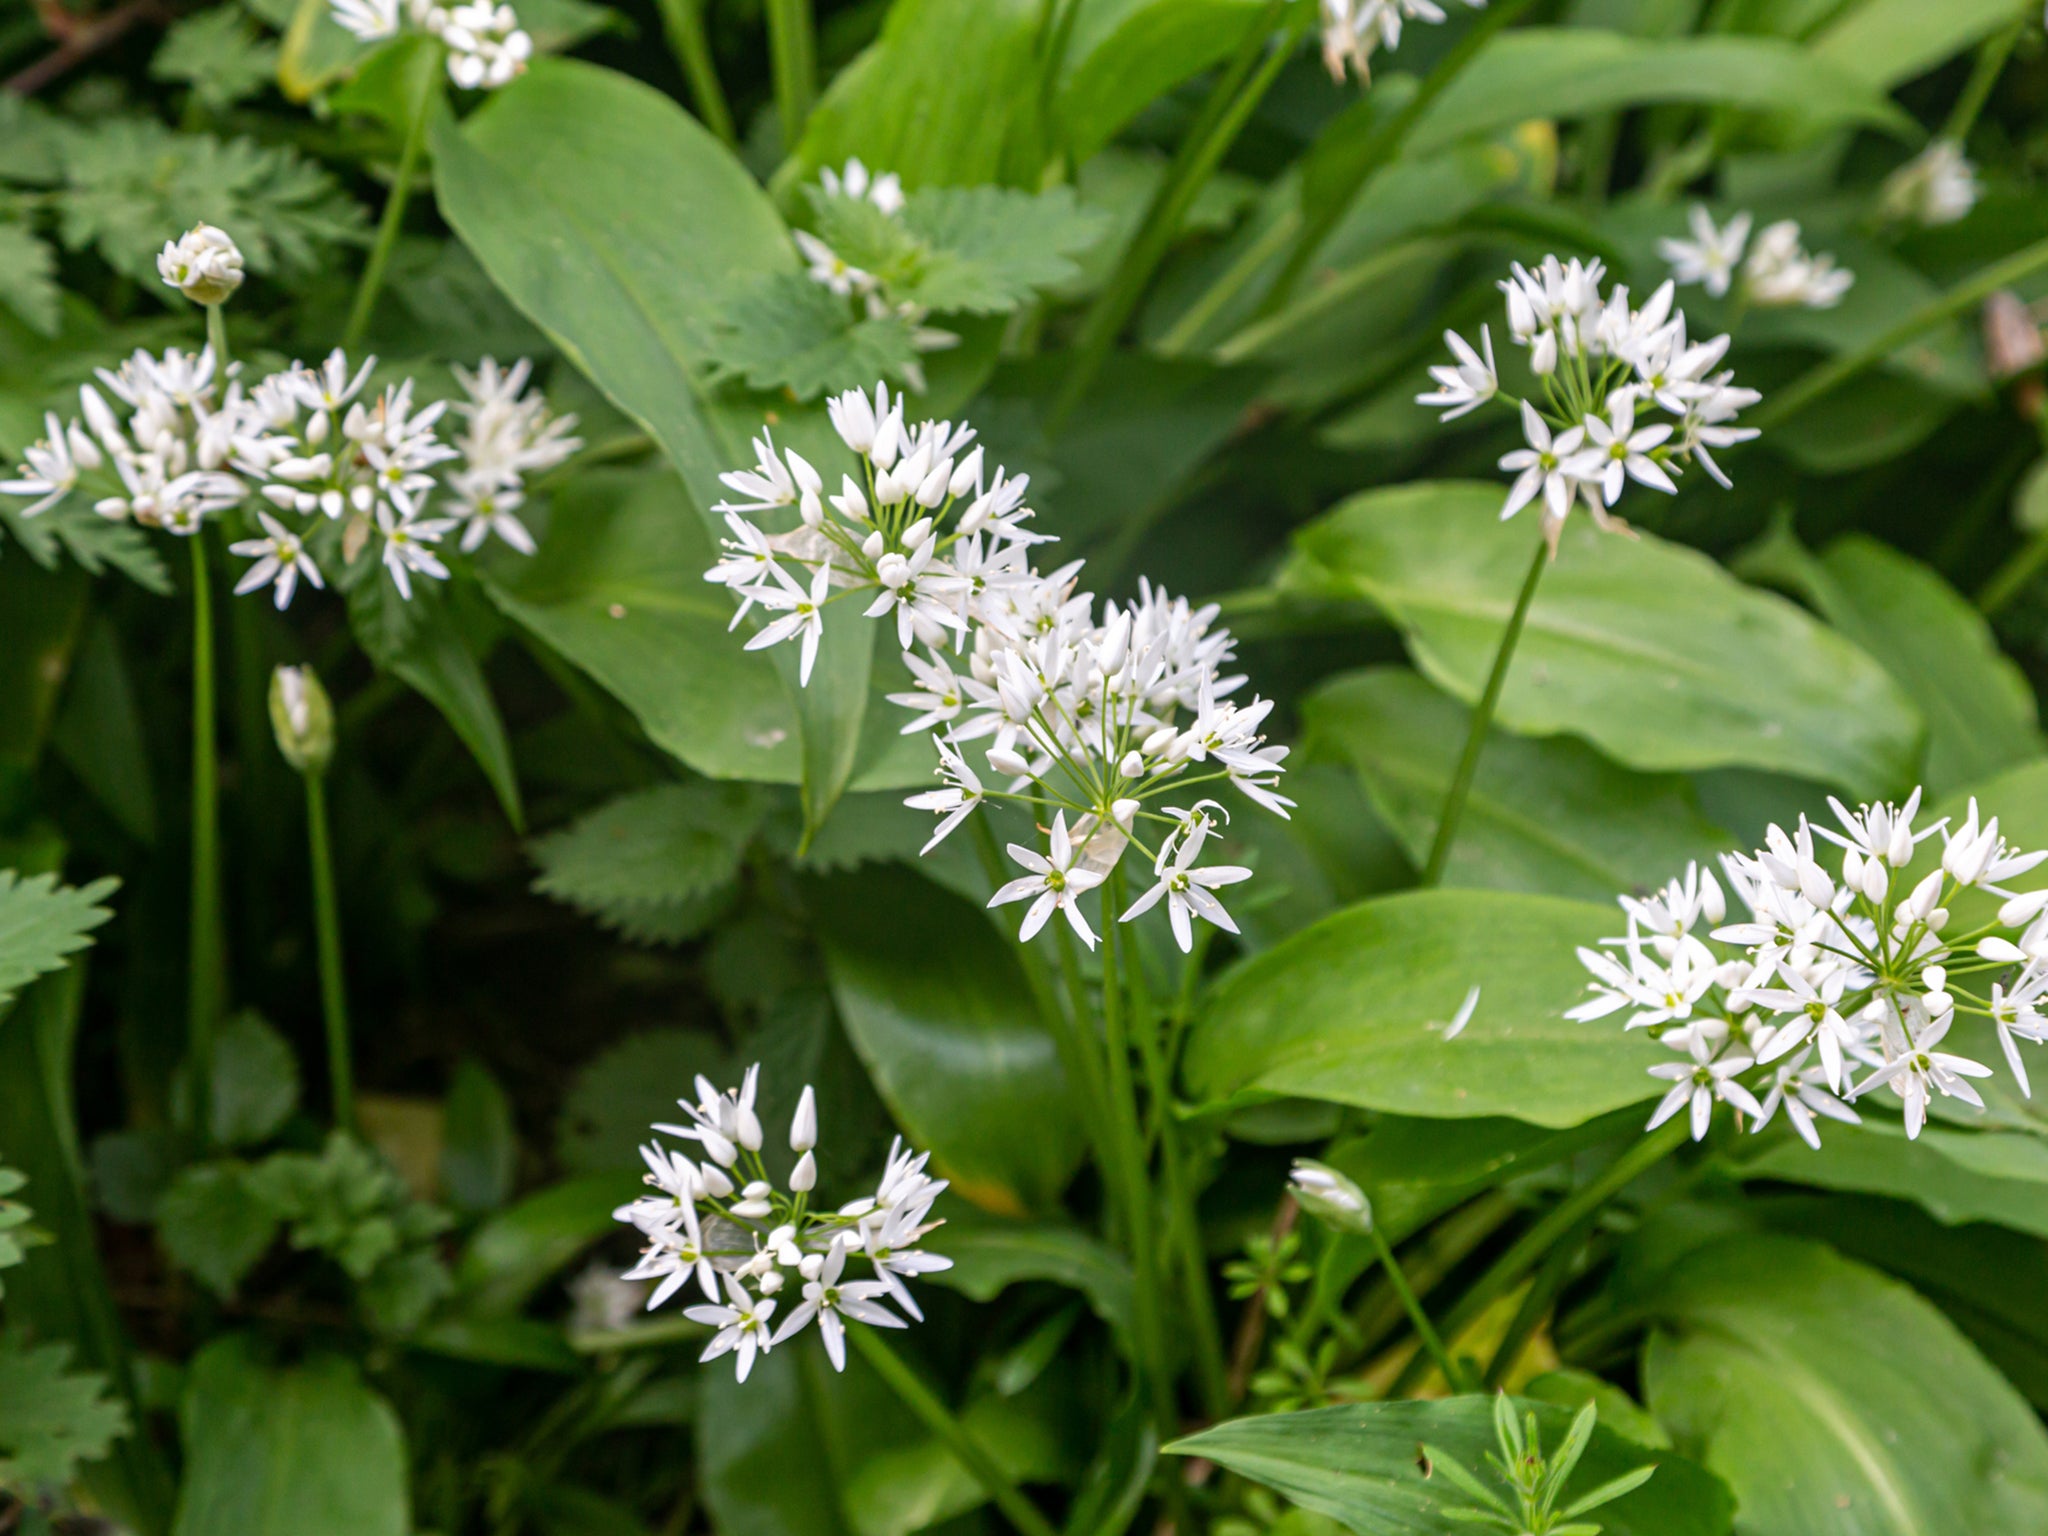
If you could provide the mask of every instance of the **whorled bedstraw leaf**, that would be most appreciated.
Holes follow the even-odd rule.
[[[100,1374],[70,1370],[71,1345],[59,1342],[30,1346],[15,1334],[0,1335],[0,1487],[57,1488],[72,1481],[78,1463],[101,1458],[130,1427],[124,1403],[108,1393],[106,1380]]]
[[[1070,281],[1079,271],[1073,257],[1088,248],[1101,233],[1105,216],[1078,203],[1070,187],[1059,187],[1035,194],[1008,188],[983,186],[922,189],[911,194],[901,215],[904,226],[928,246],[928,254],[914,281],[890,296],[922,305],[937,313],[1004,314],[1029,300],[1035,292]]]
[[[853,300],[835,294],[799,273],[776,273],[757,278],[734,292],[703,343],[715,373],[763,390],[786,389],[799,398],[810,399],[841,389],[870,385],[878,378],[903,381],[917,363],[911,322],[896,315],[866,315]]]
[[[63,183],[56,195],[60,237],[69,249],[95,248],[112,267],[152,290],[162,289],[154,266],[167,232],[183,231],[201,220],[233,231],[250,271],[283,277],[316,269],[334,246],[358,238],[363,212],[323,167],[290,148],[174,131],[144,119],[113,118],[67,132],[60,143]]]
[[[642,942],[680,942],[716,913],[718,904],[767,808],[766,798],[756,786],[698,781],[658,786],[620,796],[559,831],[534,840],[528,848],[541,871],[533,887]]]
[[[259,93],[276,78],[280,49],[260,35],[237,6],[224,6],[191,14],[173,24],[150,63],[151,78],[188,84],[199,104],[212,111],[222,110]]]
[[[0,870],[0,1005],[7,1003],[20,988],[44,973],[61,968],[68,956],[87,946],[90,932],[112,916],[100,903],[115,890],[118,882],[108,878],[77,889],[58,885],[52,873],[23,880],[12,870]]]
[[[0,300],[35,331],[47,336],[56,335],[59,322],[60,291],[55,279],[55,257],[49,246],[34,234],[26,223],[11,221],[0,222]]]

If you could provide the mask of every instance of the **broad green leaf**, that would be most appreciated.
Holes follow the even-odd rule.
[[[1661,103],[1697,103],[1792,114],[1807,134],[1844,127],[1876,127],[1902,134],[1912,132],[1912,122],[1875,86],[1839,65],[1822,60],[1785,39],[1754,37],[1637,38],[1586,28],[1516,28],[1495,39],[1426,112],[1406,147],[1411,155],[1429,154],[1468,136],[1501,131],[1533,118],[1579,118],[1617,109]]]
[[[1703,816],[1685,779],[1630,773],[1571,738],[1530,739],[1490,731],[1443,881],[1445,885],[1545,892],[1601,900],[1678,876],[1690,861],[1707,861],[1729,846],[1729,837]],[[1322,752],[1334,752],[1355,767],[1380,818],[1394,830],[1417,869],[1427,858],[1470,723],[1470,711],[1404,668],[1374,668],[1339,676],[1317,690],[1301,705],[1306,731]]]
[[[1233,54],[1248,27],[1267,10],[1264,0],[1081,0],[1076,9],[1053,109],[1054,128],[1073,160],[1083,162],[1108,145],[1138,113],[1176,87]]]
[[[13,1490],[60,1491],[74,1479],[79,1462],[100,1459],[131,1428],[125,1405],[110,1394],[103,1375],[70,1369],[72,1346],[60,1341],[31,1346],[16,1332],[0,1334],[0,1484]]]
[[[1953,1532],[2027,1532],[2048,1528],[2048,1433],[2023,1399],[1931,1304],[1908,1289],[1814,1243],[1780,1237],[1735,1237],[1696,1249],[1659,1281],[1654,1304],[1665,1325],[1648,1345],[1644,1365],[1647,1401],[1681,1446],[1693,1450],[1735,1490],[1746,1531],[1762,1536],[1917,1536]]]
[[[568,1171],[582,1175],[641,1170],[637,1148],[650,1139],[649,1125],[656,1120],[673,1120],[681,1098],[699,1073],[722,1082],[733,1076],[725,1044],[702,1029],[663,1027],[627,1034],[579,1066],[569,1084],[556,1132],[555,1155]]]
[[[1816,559],[1782,528],[1745,556],[1744,574],[1781,583],[1805,598],[1830,624],[1881,662],[1913,701],[1929,726],[1925,781],[1930,793],[1945,794],[2040,755],[2044,749],[2036,702],[2023,672],[2002,653],[1984,617],[1929,567],[1863,534],[1843,536]]]
[[[154,844],[157,830],[155,786],[132,674],[116,627],[103,617],[89,621],[81,637],[61,708],[51,728],[51,746],[127,834],[146,846]]]
[[[565,828],[533,841],[528,850],[541,871],[533,888],[631,934],[646,932],[681,913],[715,914],[718,908],[707,900],[731,882],[767,808],[764,793],[748,786],[699,781],[687,784],[665,784],[619,796]]]
[[[1704,554],[1646,535],[1630,538],[1599,534],[1584,519],[1571,520],[1558,558],[1544,574],[1496,714],[1504,728],[1526,735],[1579,734],[1617,761],[1646,772],[1736,766],[1766,768],[1833,783],[1863,796],[1899,791],[1914,775],[1923,727],[1908,697],[1871,657],[1781,597],[1745,587]],[[1441,481],[1366,493],[1327,513],[1297,536],[1300,578],[1321,593],[1366,597],[1402,628],[1420,671],[1452,695],[1474,702],[1483,688],[1539,534],[1530,523],[1499,523],[1502,486]]]
[[[780,175],[809,181],[821,167],[838,167],[852,156],[900,175],[906,187],[986,184],[1035,185],[1046,156],[1040,115],[1040,50],[1044,11],[1040,0],[900,0],[889,8],[880,39],[842,71],[815,106],[800,146]]]
[[[702,1405],[695,1424],[696,1470],[705,1504],[721,1536],[854,1536],[856,1529],[841,1492],[867,1455],[913,1441],[917,1432],[896,1400],[856,1356],[843,1376],[834,1374],[817,1339],[806,1338],[759,1358],[746,1384],[737,1383],[729,1368],[704,1372]]]
[[[992,1211],[1015,1215],[1052,1206],[1080,1160],[1082,1135],[1054,1040],[1037,1014],[1021,969],[985,917],[964,900],[898,867],[821,880],[811,887],[811,902],[841,1019],[876,1088],[912,1141],[927,1149],[958,1195]]]
[[[300,1079],[297,1060],[289,1043],[276,1029],[253,1012],[244,1012],[226,1021],[217,1034],[214,1046],[210,1111],[215,1142],[225,1147],[242,1147],[265,1141],[280,1129],[299,1103]]]
[[[55,875],[43,874],[24,879],[13,870],[0,868],[0,1007],[4,1007],[20,989],[42,974],[62,968],[69,956],[91,945],[90,934],[113,915],[102,903],[119,885],[110,877],[81,888],[58,885]]]
[[[332,1355],[318,1356],[281,1370],[262,1363],[250,1336],[235,1334],[216,1340],[191,1363],[180,1418],[187,1465],[172,1536],[405,1536],[410,1527],[405,1445],[398,1417],[384,1399],[364,1383],[354,1362]]]
[[[1611,1023],[1575,1024],[1562,1014],[1584,996],[1587,978],[1574,950],[1619,929],[1615,908],[1544,896],[1474,891],[1430,891],[1373,899],[1343,910],[1226,974],[1192,1028],[1184,1071],[1195,1096],[1214,1101],[1247,1090],[1322,1099],[1405,1115],[1450,1119],[1502,1115],[1555,1128],[1570,1127],[1650,1096],[1656,1085],[1646,1068],[1669,1059],[1668,1051]],[[1446,1042],[1443,1033],[1472,985],[1483,990],[1464,1032]]]
[[[1170,1444],[1169,1453],[1207,1458],[1240,1475],[1272,1487],[1303,1508],[1336,1518],[1362,1536],[1446,1536],[1475,1529],[1446,1512],[1469,1510],[1478,1503],[1438,1470],[1425,1471],[1424,1443],[1450,1454],[1497,1492],[1504,1488],[1485,1461],[1496,1446],[1493,1400],[1475,1395],[1435,1401],[1390,1401],[1234,1420]],[[1645,1485],[1597,1512],[1607,1536],[1726,1536],[1735,1504],[1717,1478],[1682,1457],[1650,1451],[1601,1426],[1597,1428],[1560,1502],[1569,1502],[1640,1466],[1654,1462],[1657,1470]],[[1535,1412],[1544,1446],[1552,1451],[1562,1444],[1573,1415],[1553,1404],[1522,1400],[1513,1404],[1518,1413]]]
[[[1076,1227],[1061,1224],[976,1222],[949,1221],[942,1244],[954,1267],[938,1273],[936,1282],[981,1302],[993,1301],[1006,1287],[1027,1280],[1048,1280],[1083,1293],[1095,1314],[1127,1339],[1133,1337],[1135,1304],[1130,1266],[1115,1250]]]
[[[429,600],[425,594],[411,604],[414,622],[402,645],[386,650],[365,644],[380,668],[394,674],[436,707],[481,768],[514,830],[524,830],[524,815],[513,761],[503,722],[480,665],[448,607],[445,594]]]
[[[275,1241],[280,1225],[277,1215],[248,1187],[243,1164],[226,1161],[191,1165],[176,1175],[155,1203],[153,1215],[161,1242],[175,1264],[198,1278],[215,1296],[232,1297],[241,1281]]]
[[[611,1213],[643,1189],[638,1174],[622,1171],[569,1180],[544,1190],[487,1219],[471,1236],[457,1265],[456,1278],[466,1311],[481,1314],[516,1313],[549,1278],[563,1269],[600,1238],[619,1229]]]
[[[843,1491],[858,1536],[907,1536],[973,1511],[988,1502],[988,1493],[970,1472],[934,1437],[865,1458]],[[959,1414],[960,1422],[983,1443],[1014,1482],[1059,1483],[1072,1470],[1063,1440],[1073,1440],[1071,1428],[1055,1421],[1056,1408],[1035,1392],[1025,1399],[988,1394],[968,1404]]]
[[[1847,7],[1807,44],[1813,56],[1888,90],[1930,69],[2017,19],[2013,0],[1940,0],[1932,5],[1924,0],[1867,0]]]
[[[1917,1140],[1908,1140],[1895,1123],[1872,1120],[1860,1128],[1827,1126],[1819,1152],[1788,1140],[1739,1165],[1747,1176],[1830,1189],[1889,1196],[1918,1204],[1943,1224],[1990,1222],[2048,1238],[2048,1138],[2021,1131],[1971,1131],[1929,1126]]]
[[[485,1212],[501,1207],[510,1196],[516,1172],[518,1147],[511,1106],[505,1091],[485,1066],[467,1057],[456,1068],[445,1108],[445,1134],[440,1160],[441,1181],[450,1205],[463,1212]]]

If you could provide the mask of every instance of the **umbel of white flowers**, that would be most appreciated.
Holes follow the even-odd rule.
[[[1191,949],[1193,916],[1236,932],[1214,890],[1250,877],[1246,867],[1194,865],[1227,814],[1216,800],[1187,798],[1191,789],[1227,785],[1283,817],[1292,803],[1276,792],[1288,748],[1266,745],[1260,732],[1270,701],[1232,702],[1246,679],[1224,674],[1235,648],[1214,607],[1195,608],[1142,581],[1135,604],[1102,603],[1077,588],[1081,561],[1041,575],[1028,557],[1047,538],[1029,530],[1028,478],[990,469],[969,425],[932,421],[906,426],[902,399],[878,385],[872,397],[854,390],[827,403],[832,425],[860,462],[829,494],[824,473],[762,433],[755,468],[722,477],[740,499],[719,504],[732,535],[706,579],[727,586],[740,601],[734,626],[757,604],[772,616],[746,645],[800,644],[799,678],[808,683],[829,606],[847,597],[866,602],[866,617],[892,617],[916,690],[889,696],[916,713],[902,733],[933,731],[943,787],[906,802],[942,816],[927,852],[985,802],[1017,803],[1048,824],[1045,850],[1009,845],[1025,874],[997,891],[990,905],[1029,901],[1021,935],[1028,940],[1058,911],[1091,947],[1096,937],[1079,904],[1133,846],[1152,861],[1154,882],[1120,917],[1127,922],[1163,901],[1178,944]],[[968,752],[974,751],[998,784],[986,784]]]
[[[1696,866],[1649,898],[1620,897],[1627,932],[1578,953],[1593,977],[1591,998],[1566,1015],[1587,1022],[1626,1012],[1625,1028],[1644,1029],[1682,1058],[1649,1070],[1671,1084],[1648,1128],[1688,1111],[1695,1140],[1706,1136],[1717,1103],[1732,1107],[1760,1131],[1782,1108],[1803,1140],[1819,1147],[1818,1118],[1857,1122],[1851,1103],[1881,1088],[1899,1099],[1908,1136],[1918,1137],[1935,1096],[1984,1107],[1970,1080],[1993,1076],[1993,1067],[1944,1047],[1959,1017],[1987,1019],[2021,1091],[2031,1091],[2019,1044],[2048,1040],[2041,1001],[2048,984],[2048,889],[2016,893],[2007,884],[2048,858],[2048,852],[2019,850],[2002,839],[1997,818],[1983,819],[1973,798],[1961,823],[1915,827],[1921,791],[1902,804],[1830,805],[1841,830],[1801,820],[1791,834],[1774,825],[1756,854],[1722,856],[1723,875],[1745,911],[1732,921],[1720,880]],[[1992,919],[1962,932],[1952,932],[1951,907],[1972,890],[1999,901]],[[1915,874],[1916,848],[1938,832],[1944,842],[1940,861]],[[1833,871],[1816,855],[1831,845],[1841,853]]]
[[[562,462],[580,446],[573,416],[551,416],[543,400],[526,392],[531,365],[523,359],[506,370],[487,357],[473,373],[455,370],[465,396],[451,406],[462,427],[448,443],[439,436],[452,402],[416,406],[411,379],[366,395],[374,357],[353,368],[339,349],[316,369],[295,364],[244,389],[234,369],[224,383],[209,346],[194,354],[137,352],[117,370],[98,370],[106,395],[89,383],[80,390],[81,421],[46,416],[46,436],[28,449],[16,478],[0,483],[0,494],[34,498],[21,515],[38,516],[84,486],[100,516],[187,535],[258,494],[269,505],[254,518],[261,533],[230,544],[232,553],[252,561],[235,586],[239,594],[269,588],[279,610],[289,605],[301,581],[324,588],[323,560],[351,568],[371,541],[399,596],[410,599],[415,575],[444,581],[450,574],[438,546],[459,527],[461,550],[471,554],[493,534],[524,554],[536,546],[517,516],[526,477]],[[448,494],[446,515],[431,515],[435,496]]]
[[[1508,335],[1525,349],[1542,398],[1516,401],[1502,392],[1489,329],[1483,327],[1478,352],[1454,331],[1444,336],[1457,362],[1429,370],[1438,387],[1418,397],[1418,404],[1442,408],[1444,421],[1456,419],[1496,399],[1518,406],[1527,445],[1502,457],[1499,468],[1515,475],[1503,520],[1541,500],[1544,534],[1554,557],[1565,521],[1575,505],[1583,504],[1598,527],[1615,530],[1626,527],[1610,513],[1630,482],[1671,495],[1676,477],[1695,461],[1724,488],[1729,483],[1711,453],[1758,436],[1756,430],[1733,425],[1738,414],[1761,399],[1756,391],[1732,385],[1733,372],[1720,369],[1731,340],[1725,335],[1694,343],[1668,280],[1638,308],[1624,285],[1605,292],[1602,262],[1562,261],[1553,254],[1532,272],[1518,263],[1499,285],[1505,296]],[[1669,420],[1639,420],[1661,411]]]
[[[446,68],[453,83],[466,89],[494,89],[508,83],[526,68],[533,51],[532,38],[521,28],[513,6],[486,0],[450,5],[438,0],[331,0],[331,13],[336,23],[363,41],[376,42],[396,36],[405,23],[440,39],[447,48]]]
[[[831,1210],[811,1207],[817,1180],[818,1118],[814,1091],[805,1086],[789,1127],[788,1146],[799,1155],[784,1191],[771,1182],[761,1153],[766,1135],[756,1109],[760,1067],[755,1064],[737,1089],[721,1091],[701,1075],[696,1080],[697,1101],[678,1100],[688,1124],[655,1124],[653,1130],[697,1144],[693,1155],[652,1142],[641,1149],[651,1192],[614,1212],[647,1240],[642,1258],[622,1279],[658,1282],[646,1304],[651,1311],[694,1282],[703,1299],[684,1315],[716,1330],[701,1360],[735,1354],[738,1379],[745,1382],[757,1357],[816,1323],[834,1368],[843,1371],[847,1322],[900,1329],[923,1315],[904,1280],[949,1268],[953,1261],[917,1246],[940,1225],[929,1213],[947,1183],[925,1174],[928,1154],[912,1154],[896,1141],[874,1193]],[[848,1263],[860,1265],[865,1278],[847,1278]]]
[[[1837,306],[1854,283],[1854,273],[1836,266],[1832,255],[1808,253],[1801,243],[1801,225],[1785,219],[1768,225],[1751,240],[1752,214],[1736,213],[1725,226],[1717,226],[1708,210],[1696,204],[1689,213],[1693,239],[1665,238],[1658,243],[1661,256],[1671,265],[1673,280],[1682,286],[1700,284],[1715,299],[1734,291],[1740,303],[1760,308],[1831,308]]]
[[[1321,0],[1324,60],[1334,80],[1342,83],[1348,70],[1369,81],[1371,56],[1382,46],[1390,52],[1398,48],[1405,21],[1416,20],[1440,24],[1447,18],[1443,9],[1432,0]],[[1464,0],[1473,9],[1483,8],[1487,0]]]

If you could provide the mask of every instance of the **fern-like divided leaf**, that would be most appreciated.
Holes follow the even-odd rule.
[[[562,830],[531,842],[529,850],[541,870],[534,889],[569,905],[640,943],[677,943],[695,934],[721,910],[743,855],[766,811],[765,798],[754,786],[703,782],[665,785],[621,796]]]
[[[261,37],[238,7],[221,7],[193,14],[173,24],[150,64],[152,78],[189,84],[197,100],[212,111],[221,111],[264,90],[276,77],[280,51],[277,45]]]
[[[61,1342],[30,1346],[14,1335],[0,1336],[0,1487],[59,1488],[73,1480],[78,1463],[102,1457],[129,1428],[126,1406],[108,1393],[106,1380],[99,1374],[69,1370],[71,1347]]]
[[[250,139],[221,140],[206,134],[181,134],[141,119],[116,119],[66,133],[61,141],[63,184],[56,195],[61,239],[71,250],[95,247],[110,266],[144,284],[160,288],[153,263],[166,238],[202,220],[232,231],[249,267],[258,273],[284,275],[314,270],[333,245],[359,238],[363,211],[320,165],[287,148],[260,145]]]
[[[46,336],[56,335],[59,325],[61,295],[55,277],[55,254],[24,222],[0,222],[0,301],[32,329]]]
[[[89,934],[112,915],[101,903],[119,884],[111,878],[80,888],[58,886],[54,875],[45,874],[22,881],[14,871],[0,871],[0,1006],[7,1004],[18,990],[41,975],[60,968],[69,956],[90,944]]]
[[[0,521],[32,559],[48,570],[58,568],[62,552],[95,577],[110,569],[118,570],[147,591],[168,597],[174,588],[168,567],[142,530],[132,523],[111,521],[76,501],[67,501],[33,517],[24,516],[17,506],[0,503]]]

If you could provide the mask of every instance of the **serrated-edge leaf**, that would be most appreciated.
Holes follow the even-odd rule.
[[[100,1459],[129,1428],[126,1405],[109,1394],[106,1378],[98,1373],[70,1370],[71,1346],[63,1341],[28,1346],[18,1334],[0,1335],[0,1487],[25,1484],[31,1489],[61,1486],[71,1482],[79,1462]]]
[[[0,1005],[7,1003],[21,987],[43,974],[61,968],[69,956],[90,945],[89,933],[111,918],[112,912],[101,904],[119,885],[112,877],[78,888],[58,885],[53,873],[22,880],[14,870],[0,870]]]

